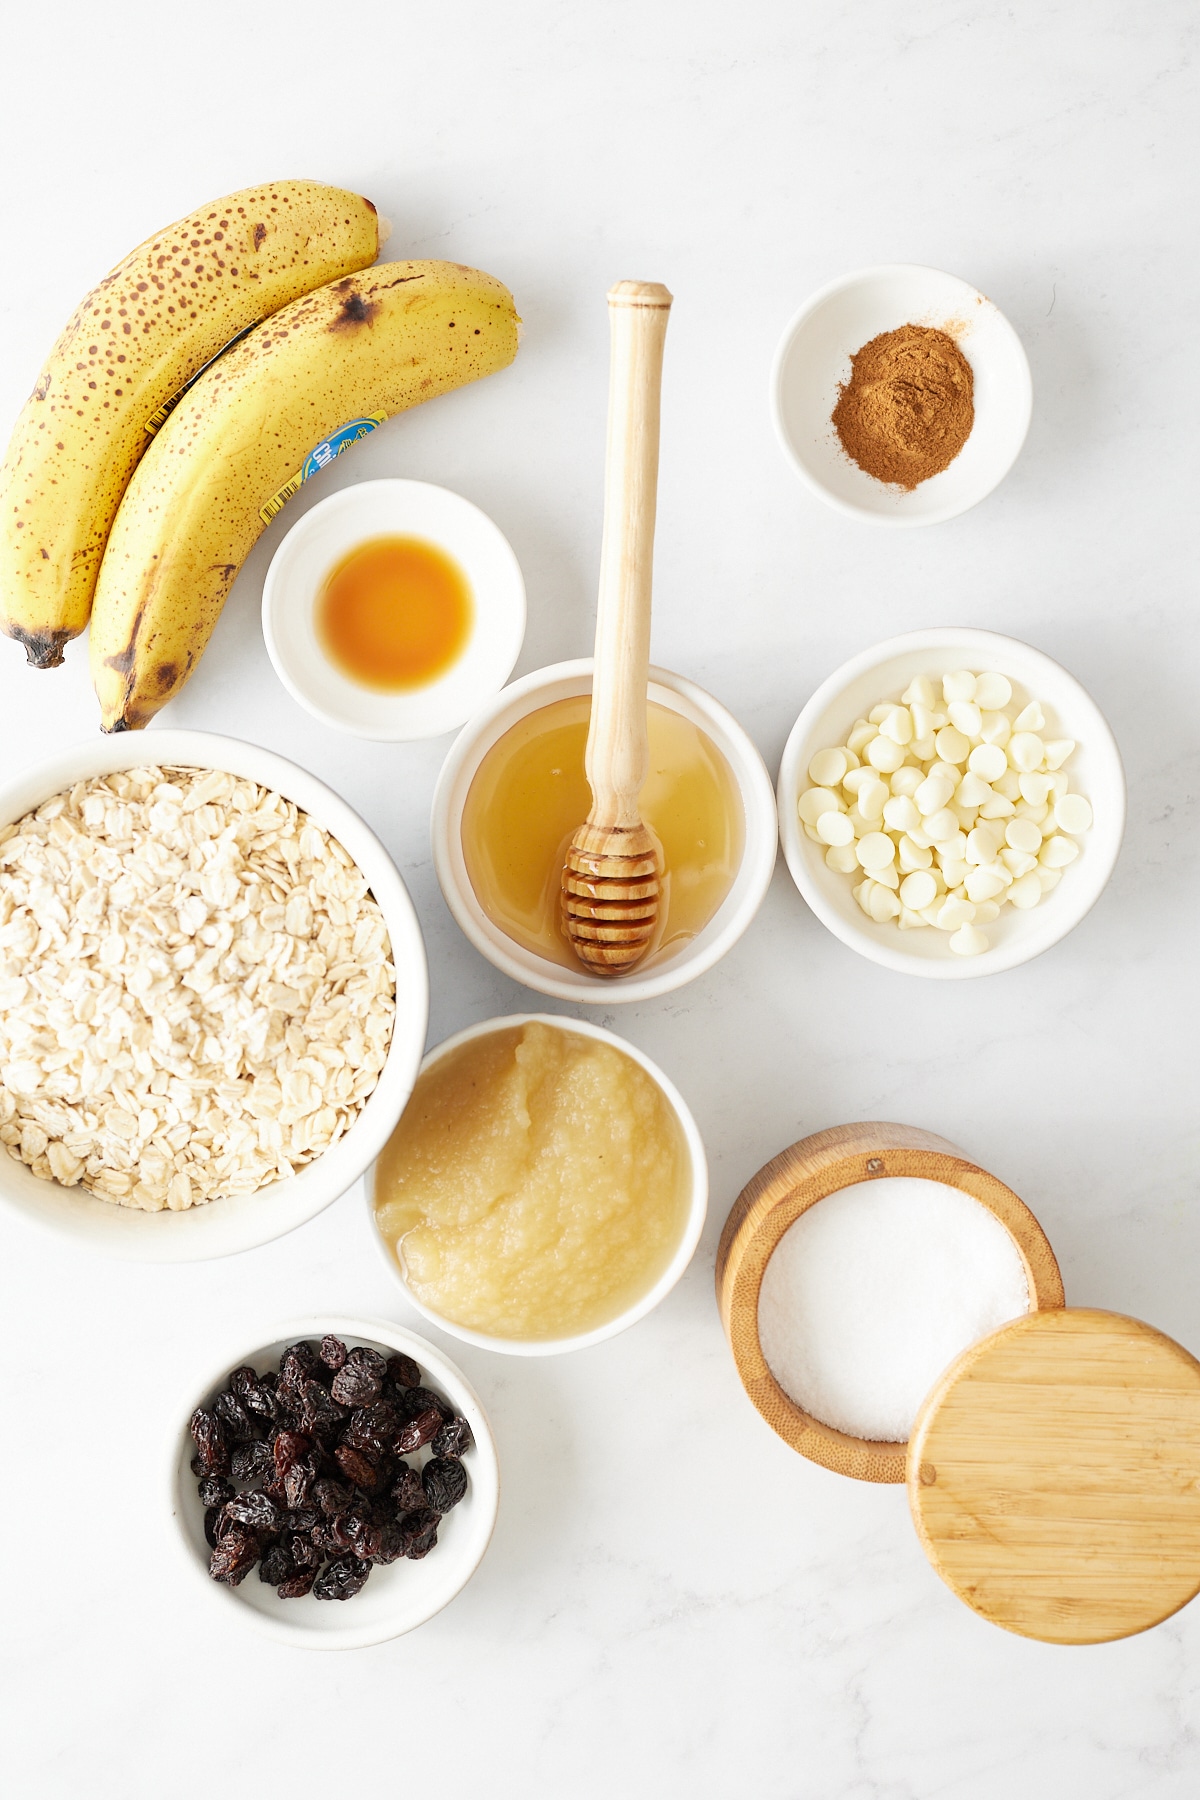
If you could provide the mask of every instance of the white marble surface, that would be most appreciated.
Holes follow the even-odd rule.
[[[274,173],[309,173],[363,189],[397,222],[392,251],[477,262],[512,285],[528,329],[514,369],[387,426],[312,487],[399,473],[454,486],[494,515],[522,559],[532,610],[521,670],[589,649],[598,545],[606,374],[605,286],[625,274],[665,279],[678,296],[668,343],[654,653],[728,702],[774,764],[799,705],[838,661],[894,631],[954,621],[1023,636],[1068,664],[1109,714],[1129,768],[1130,828],[1113,884],[1087,922],[1040,962],[992,980],[945,986],[890,975],[846,951],[808,915],[781,867],[756,926],[718,971],[668,1000],[602,1016],[661,1061],[695,1108],[712,1155],[713,1199],[703,1250],[668,1304],[625,1337],[574,1358],[537,1362],[461,1354],[495,1421],[506,1476],[498,1536],[459,1602],[414,1637],[339,1658],[311,1657],[232,1630],[179,1577],[161,1533],[163,1436],[212,1339],[316,1307],[401,1314],[354,1192],[291,1238],[227,1262],[171,1270],[100,1264],[3,1218],[3,1699],[10,1792],[26,1800],[435,1792],[520,1796],[799,1800],[1176,1800],[1200,1785],[1199,1608],[1136,1640],[1088,1651],[1040,1647],[993,1630],[957,1603],[924,1563],[901,1490],[860,1487],[806,1464],[773,1438],[740,1393],[712,1302],[712,1253],[729,1202],[761,1162],[804,1132],[853,1118],[899,1118],[949,1134],[1028,1199],[1060,1252],[1070,1299],[1136,1312],[1200,1351],[1196,1185],[1195,531],[1196,11],[1186,0],[1016,0],[808,0],[388,4],[46,4],[5,15],[1,418],[13,416],[53,335],[83,290],[132,244],[197,201]],[[931,530],[887,534],[835,516],[801,490],[771,439],[765,385],[777,334],[807,292],[847,268],[894,259],[960,272],[998,301],[1026,342],[1035,381],[1034,427],[1015,472],[979,510]],[[273,679],[257,608],[267,559],[304,495],[251,556],[205,661],[169,721],[250,736],[313,766],[359,806],[395,853],[420,909],[434,974],[431,1039],[529,1000],[475,956],[445,913],[430,866],[425,820],[444,743],[383,748],[336,738],[300,712]],[[0,763],[7,774],[95,727],[82,644],[55,675],[34,674],[0,644]],[[100,1483],[85,1527],[68,1492],[81,1475]]]

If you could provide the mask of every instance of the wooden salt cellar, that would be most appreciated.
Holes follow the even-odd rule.
[[[749,1183],[731,1209],[717,1254],[718,1305],[741,1380],[758,1411],[782,1438],[807,1458],[841,1474],[876,1482],[906,1482],[914,1524],[928,1559],[953,1592],[981,1616],[1017,1634],[1060,1644],[1094,1643],[1127,1636],[1159,1624],[1200,1592],[1200,1362],[1153,1327],[1115,1313],[1065,1307],[1059,1266],[1037,1221],[1015,1194],[946,1141],[911,1127],[877,1123],[841,1127],[806,1138],[770,1162]],[[909,1444],[880,1444],[846,1435],[808,1415],[777,1385],[757,1339],[759,1290],[766,1264],[784,1232],[809,1206],[842,1187],[886,1176],[920,1177],[958,1187],[982,1203],[1007,1227],[1025,1266],[1033,1309],[967,1349],[940,1377],[921,1407]]]
[[[1007,1229],[1021,1255],[1034,1307],[1062,1307],[1064,1298],[1061,1277],[1051,1248],[1035,1217],[1013,1192],[946,1140],[916,1128],[884,1122],[839,1126],[806,1138],[774,1158],[746,1186],[730,1211],[718,1248],[716,1270],[718,1305],[742,1383],[759,1413],[789,1445],[814,1462],[860,1480],[898,1484],[905,1480],[906,1444],[874,1442],[844,1433],[807,1414],[777,1383],[766,1362],[758,1337],[759,1292],[765,1267],[781,1237],[803,1212],[831,1193],[863,1181],[898,1176],[931,1180],[963,1190],[987,1207]]]

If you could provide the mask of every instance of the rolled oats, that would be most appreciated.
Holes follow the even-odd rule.
[[[145,1211],[180,1210],[285,1178],[328,1148],[349,1128],[380,1078],[394,1023],[395,973],[386,925],[364,877],[344,848],[283,796],[221,771],[147,766],[81,782],[0,831],[0,1144],[36,1174]]]

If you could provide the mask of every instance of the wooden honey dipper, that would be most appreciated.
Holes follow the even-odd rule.
[[[640,816],[639,799],[648,769],[647,694],[663,349],[672,296],[662,284],[621,280],[608,293],[611,345],[604,512],[593,681],[585,770],[592,794],[591,812],[572,838],[563,867],[561,909],[564,932],[581,963],[598,976],[616,976],[632,968],[648,951],[658,919],[662,873],[658,843]]]

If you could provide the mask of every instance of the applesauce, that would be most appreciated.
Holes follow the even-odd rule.
[[[467,1328],[498,1337],[529,1340],[580,1335],[605,1325],[638,1301],[665,1272],[684,1234],[692,1185],[691,1155],[678,1118],[656,1081],[632,1057],[583,1033],[530,1022],[477,1037],[442,1056],[419,1077],[405,1112],[380,1157],[375,1186],[375,1216],[413,1294],[434,1313]]]

